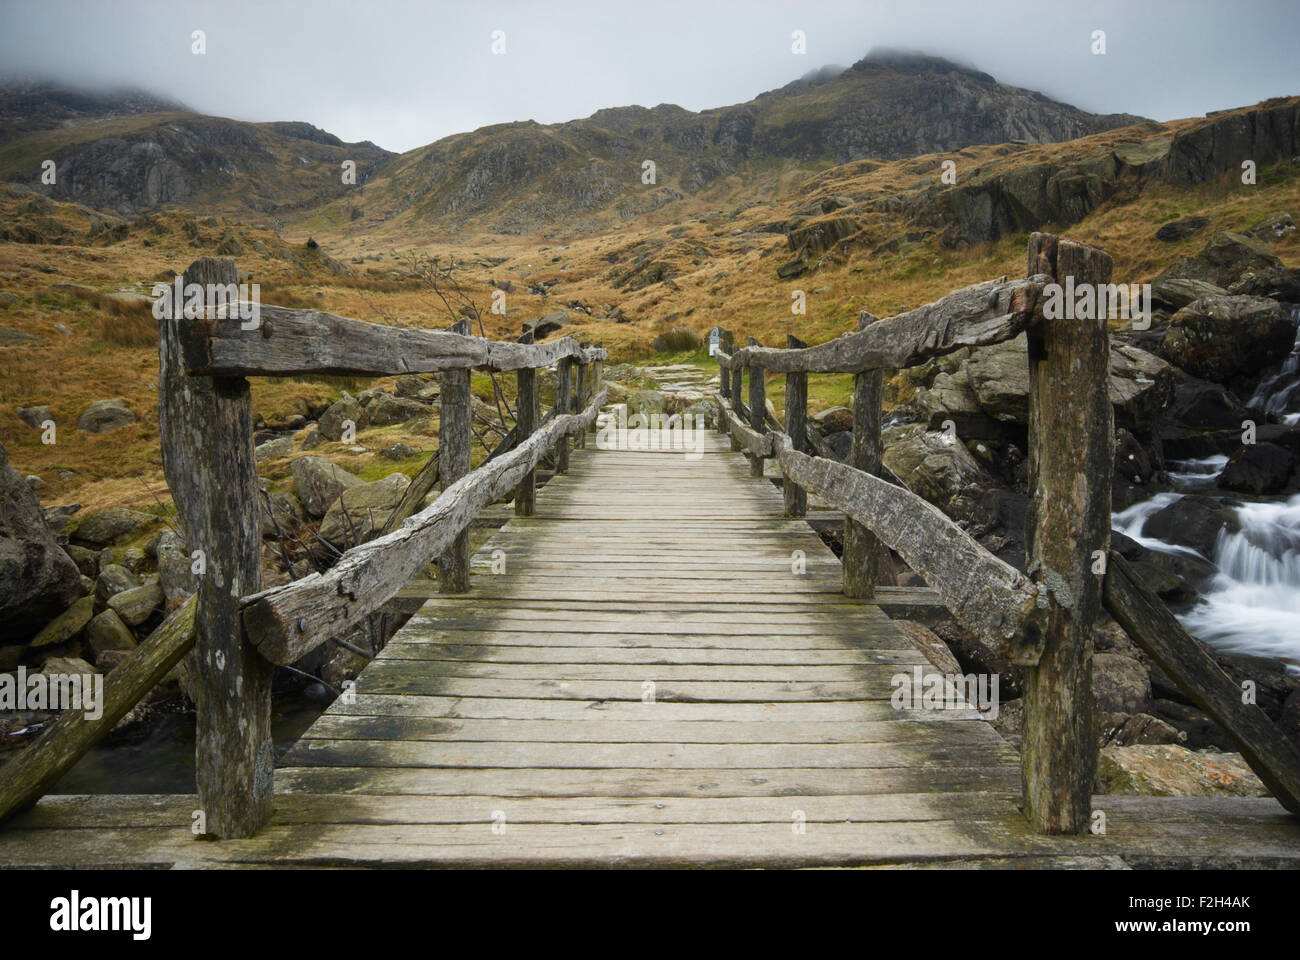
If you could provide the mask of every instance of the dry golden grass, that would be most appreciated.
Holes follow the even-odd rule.
[[[851,211],[863,229],[816,271],[790,282],[777,280],[776,269],[791,256],[783,236],[757,229],[800,213],[814,197],[845,193],[867,200],[901,194],[934,182],[943,156],[934,155],[890,163],[859,162],[809,176],[795,169],[774,170],[747,199],[727,179],[698,196],[637,219],[622,230],[567,239],[491,235],[458,237],[454,243],[420,234],[416,223],[387,224],[363,234],[354,224],[312,226],[321,251],[306,250],[307,229],[292,225],[284,236],[228,219],[160,213],[133,223],[126,240],[39,245],[0,242],[0,288],[19,298],[0,312],[0,326],[39,336],[41,340],[0,348],[0,438],[18,470],[43,476],[45,502],[80,501],[90,510],[112,505],[154,503],[146,485],[165,498],[158,444],[156,331],[147,305],[123,303],[108,293],[147,293],[153,281],[180,271],[234,233],[245,249],[236,262],[262,289],[263,302],[319,309],[378,322],[445,329],[451,319],[436,297],[407,273],[415,254],[456,260],[466,292],[480,309],[482,333],[497,340],[518,337],[523,321],[564,307],[570,315],[565,332],[586,342],[604,342],[614,361],[649,359],[654,336],[680,325],[704,335],[714,325],[776,345],[790,332],[813,344],[855,329],[860,309],[885,316],[931,301],[965,284],[1025,271],[1023,236],[961,250],[943,250],[935,237],[879,257],[871,251],[916,226],[861,202]],[[1300,213],[1300,179],[1290,167],[1260,170],[1260,184],[1245,188],[1231,176],[1186,191],[1159,184],[1109,202],[1079,223],[1056,230],[1102,246],[1115,258],[1116,281],[1144,281],[1180,257],[1196,253],[1215,230],[1243,228],[1274,209]],[[977,146],[957,153],[963,171],[982,176],[1000,167],[1085,157],[1139,138],[1168,137],[1196,120],[1112,132],[1065,144]],[[334,396],[341,387],[354,392],[385,381],[257,378],[252,381],[253,411],[273,423]],[[420,461],[396,463],[374,454],[397,439],[428,452],[436,439],[386,428],[358,435],[368,453],[357,455],[329,443],[316,450],[371,480],[397,469],[410,473]],[[0,189],[0,215],[12,222],[45,216],[84,238],[95,215],[75,205],[32,203],[31,198]],[[123,396],[141,422],[103,437],[77,432],[75,421],[90,401]],[[673,278],[638,290],[615,288],[612,274],[641,253],[671,266]],[[49,447],[13,413],[14,406],[49,403],[59,426],[58,443]],[[1212,226],[1177,244],[1158,243],[1152,237],[1159,224],[1192,214],[1213,217]],[[809,387],[811,410],[845,402],[852,384],[847,377],[813,377]],[[506,317],[490,313],[491,291],[505,279],[513,284]],[[598,319],[568,305],[619,307],[632,322]],[[1273,248],[1286,263],[1300,261],[1300,240],[1293,233]],[[274,485],[287,483],[287,464],[271,462],[263,470]],[[807,314],[791,315],[791,290],[807,291]],[[545,298],[529,292],[528,283],[557,280]],[[783,379],[770,378],[768,393],[780,409]],[[475,392],[490,403],[490,385],[476,376]],[[330,271],[326,256],[347,266],[350,276]],[[699,354],[676,358],[709,365]],[[70,282],[90,291],[59,289]],[[513,393],[512,376],[500,380]]]

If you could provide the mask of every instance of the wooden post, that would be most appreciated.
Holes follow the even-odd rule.
[[[555,397],[555,408],[558,416],[572,412],[572,374],[573,362],[572,358],[566,357],[557,361],[557,383]],[[555,452],[555,469],[557,474],[567,473],[569,465],[569,438],[566,436],[559,439]]]
[[[1109,336],[1104,307],[1085,319],[1038,319],[1028,332],[1029,382],[1029,456],[1031,500],[1026,520],[1028,575],[1048,589],[1049,611],[1045,648],[1038,666],[1024,668],[1024,718],[1022,772],[1026,816],[1039,832],[1072,834],[1087,832],[1098,750],[1092,688],[1092,633],[1102,603],[1103,575],[1094,571],[1094,551],[1100,551],[1103,572],[1111,525],[1111,475],[1113,467],[1113,415],[1108,393]],[[1047,273],[1063,286],[1072,277],[1075,289],[1110,282],[1112,259],[1101,250],[1079,242],[1035,232],[1028,243],[1029,274]]]
[[[603,384],[603,360],[597,359],[593,364],[592,379],[588,401],[589,405],[591,401],[591,398],[599,395]],[[598,428],[597,426],[598,416],[592,423],[588,429],[593,433],[597,432]],[[598,349],[603,349],[603,341],[599,341],[594,345]]]
[[[526,442],[535,430],[538,416],[536,385],[536,371],[531,368],[522,368],[517,371],[516,430],[516,446]],[[534,513],[536,484],[535,470],[530,470],[519,483],[515,495],[515,515],[520,516],[530,516]],[[526,345],[534,342],[534,334],[526,329],[518,342]]]
[[[250,837],[271,817],[274,756],[270,719],[272,667],[244,640],[239,617],[239,598],[259,591],[261,538],[249,384],[245,378],[188,377],[183,364],[180,344],[181,304],[159,324],[159,429],[164,471],[197,573],[196,644],[188,662],[196,708],[196,775],[198,800],[207,833],[224,838]],[[206,306],[215,307],[214,285],[230,286],[239,282],[234,260],[201,257],[184,273],[183,283],[204,285]]]
[[[586,384],[587,374],[587,364],[579,361],[576,366],[575,389],[575,412],[584,411],[589,400]],[[575,448],[585,448],[586,431],[584,430],[575,435],[573,440]]]
[[[734,343],[733,346],[733,363],[729,372],[730,380],[729,398],[732,409],[738,417],[742,416],[743,407],[742,394],[744,369],[735,359]],[[730,436],[731,451],[740,451],[741,447],[735,436]]]
[[[766,432],[765,370],[757,365],[749,365],[749,388],[750,426],[761,434]],[[750,457],[750,471],[752,477],[760,478],[764,477],[764,458],[756,455]],[[761,346],[760,341],[750,336],[749,346]]]
[[[439,450],[439,470],[445,489],[469,473],[471,468],[472,416],[471,374],[469,369],[452,369],[441,372]],[[470,590],[470,536],[468,528],[459,534],[453,543],[438,559],[439,593],[464,593]],[[466,335],[470,334],[470,323],[466,317],[452,325],[451,332]]]
[[[785,411],[785,424],[793,449],[806,454],[809,448],[806,432],[807,393],[808,377],[807,373],[791,372],[786,374]],[[807,492],[787,476],[783,480],[783,497],[786,517],[799,518],[806,516],[807,506]],[[786,346],[790,349],[806,348],[806,343],[793,335],[788,335]]]
[[[883,386],[883,373],[876,369],[856,374],[854,380],[852,445],[848,462],[854,468],[879,476],[881,472],[883,451],[880,428]],[[874,596],[878,569],[880,545],[876,536],[866,527],[846,516],[843,531],[843,591],[847,597],[871,600]],[[859,317],[859,331],[879,319],[862,310]]]

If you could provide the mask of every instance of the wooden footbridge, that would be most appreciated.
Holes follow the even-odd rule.
[[[1108,469],[1098,472],[1086,444],[1073,444],[1072,481],[1043,449],[1036,456],[1040,503],[1028,577],[998,562],[935,509],[878,476],[879,369],[1030,329],[1040,433],[1050,413],[1109,422],[1104,357],[1085,359],[1106,337],[1086,322],[1057,335],[1040,315],[1040,290],[1056,271],[1104,262],[1099,251],[1035,234],[1029,280],[980,285],[817,348],[735,349],[721,330],[719,434],[680,429],[619,433],[608,419],[596,435],[602,352],[572,343],[494,344],[456,333],[406,331],[264,306],[269,336],[216,320],[163,324],[163,383],[189,390],[189,444],[188,481],[171,483],[190,541],[209,545],[208,562],[229,571],[250,544],[237,521],[254,481],[245,374],[330,370],[368,374],[435,369],[443,373],[442,494],[320,574],[259,593],[255,566],[186,603],[109,680],[104,719],[66,716],[0,775],[0,866],[581,866],[1279,866],[1300,864],[1295,752],[1134,579],[1115,554],[1104,577],[1092,573],[1095,548],[1106,558],[1108,522],[1095,540],[1047,494],[1081,490],[1074,509],[1108,513]],[[1104,601],[1134,638],[1231,733],[1278,800],[1091,796],[1096,741],[1090,710],[1091,619]],[[189,650],[200,693],[197,796],[43,796],[60,774]],[[884,610],[939,602],[1029,676],[1023,761],[972,704],[899,703],[900,681],[946,682]],[[381,611],[406,621],[354,684],[271,769],[268,672]],[[519,425],[514,450],[468,471],[468,374],[474,365],[519,372]],[[802,422],[807,374],[841,369],[857,372],[855,451],[846,465],[805,452],[816,440]],[[873,564],[884,544],[930,581],[929,600],[875,587]],[[804,520],[809,492],[847,518],[843,564]],[[489,503],[514,500],[514,515],[470,558],[466,528]],[[786,422],[770,421],[760,367],[787,373]],[[537,418],[535,368],[559,361],[555,412]],[[199,417],[235,430],[205,455]],[[1047,556],[1057,520],[1068,525],[1074,555]],[[1045,404],[1061,371],[1074,377],[1074,402]],[[554,453],[557,474],[536,492],[532,473],[545,452]],[[763,459],[780,463],[782,490],[763,477]],[[221,261],[199,261],[186,279],[226,269]],[[439,584],[414,576],[439,557]],[[1045,556],[1061,579],[1033,575]],[[179,421],[163,416],[165,451]],[[754,372],[742,402],[743,370]]]

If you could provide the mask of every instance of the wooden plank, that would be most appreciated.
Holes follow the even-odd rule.
[[[581,357],[587,362],[606,356],[603,348],[584,349],[570,336],[541,345],[505,343],[450,332],[393,326],[342,317],[322,311],[259,305],[260,322],[246,330],[230,311],[213,311],[207,317],[186,318],[181,344],[185,368],[192,375],[224,377],[315,375],[383,376],[473,368],[507,371],[548,366],[562,358]]]
[[[1090,829],[1090,801],[1098,758],[1092,683],[1092,633],[1101,611],[1102,577],[1093,571],[1095,560],[1105,561],[1111,526],[1111,476],[1114,469],[1112,408],[1108,391],[1109,333],[1104,318],[1044,319],[1029,331],[1029,487],[1034,491],[1025,522],[1027,567],[1048,607],[1040,658],[1024,674],[1024,726],[1022,750],[1026,814],[1040,832],[1082,833]],[[1074,241],[1035,232],[1029,242],[1029,272],[1049,272],[1060,284],[1081,287],[1109,283],[1113,261],[1102,250]]]
[[[177,665],[194,644],[196,598],[190,597],[170,615],[120,664],[105,677],[101,702],[87,705],[94,709],[66,710],[28,747],[0,768],[0,823],[34,803],[58,782],[69,769]],[[93,712],[100,714],[93,719],[88,715]]]
[[[429,658],[399,657],[381,657],[370,674],[375,677],[400,676],[418,670],[423,676],[470,678],[554,680],[614,680],[640,683],[644,678],[664,682],[682,680],[699,681],[790,682],[831,681],[850,683],[873,675],[864,672],[887,668],[892,674],[911,673],[898,663],[794,665],[752,664],[672,664],[549,662],[535,663],[486,662],[458,660],[440,661]]]
[[[351,702],[334,701],[326,715],[435,717],[440,718],[534,720],[592,723],[599,727],[611,722],[700,722],[719,721],[755,724],[773,722],[811,722],[841,724],[882,721],[935,723],[982,722],[977,711],[959,708],[935,711],[899,711],[886,701],[818,701],[812,702],[716,703],[573,700],[562,699],[550,700],[374,693],[358,692]]]
[[[1234,740],[1246,761],[1273,794],[1292,813],[1300,816],[1300,752],[1254,703],[1243,703],[1243,690],[1230,679],[1198,641],[1188,635],[1162,601],[1147,590],[1125,559],[1111,550],[1104,585],[1105,607],[1128,634],[1201,710]]]
[[[674,665],[784,665],[795,667],[872,663],[923,664],[925,660],[918,651],[901,648],[879,649],[755,649],[748,647],[717,648],[691,647],[656,648],[619,646],[559,645],[554,635],[545,635],[539,645],[479,643],[475,644],[454,644],[437,639],[423,640],[406,634],[389,644],[381,654],[386,660],[463,661],[475,663],[548,664],[577,664],[592,666],[605,664]]]
[[[286,767],[281,773],[282,790],[287,793],[309,792],[432,795],[490,794],[504,796],[572,797],[578,788],[584,797],[723,797],[865,795],[901,793],[944,793],[974,791],[1003,791],[1019,788],[1019,774],[1014,764],[991,766],[943,767],[918,771],[907,767],[842,769],[796,768],[735,768],[704,770],[611,769],[577,783],[572,770],[550,769],[437,769],[365,767]]]
[[[452,542],[482,507],[514,489],[559,436],[565,436],[592,422],[606,395],[602,392],[584,414],[559,417],[530,437],[519,448],[482,467],[448,487],[436,501],[395,532],[352,548],[325,574],[312,574],[293,583],[241,599],[244,631],[262,656],[272,663],[291,663],[329,637],[341,635],[392,597],[404,583]]]
[[[1052,278],[1038,275],[1025,280],[996,280],[975,284],[948,295],[935,302],[868,326],[864,329],[807,349],[782,349],[747,346],[731,357],[731,365],[756,365],[773,372],[854,373],[872,369],[904,369],[964,347],[988,345],[1012,339],[1029,326],[1041,301],[1043,285]]]
[[[553,720],[485,720],[326,714],[317,720],[303,740],[375,740],[546,743],[691,743],[736,744],[772,743],[797,744],[862,743],[923,744],[994,744],[1001,751],[1006,746],[988,724],[973,722],[959,724],[889,721],[866,723],[766,722],[756,724],[730,721],[606,721],[599,724]]]
[[[273,751],[270,718],[272,668],[244,640],[239,617],[239,597],[257,593],[260,583],[260,546],[258,477],[253,447],[252,414],[249,383],[240,377],[188,376],[181,362],[182,343],[195,322],[180,318],[180,304],[159,322],[159,431],[164,471],[188,548],[198,558],[196,640],[188,665],[189,691],[197,703],[196,776],[208,832],[223,837],[249,836],[268,820],[272,809]],[[238,282],[234,260],[200,258],[185,271],[184,284],[198,284],[210,298],[216,288]]]
[[[407,670],[386,676],[377,661],[356,680],[357,692],[552,700],[565,699],[639,701],[652,690],[645,685],[654,678],[622,680],[504,680],[425,676]],[[747,703],[888,700],[894,689],[886,676],[876,679],[846,682],[826,681],[804,682],[714,682],[678,680],[655,682],[652,691],[656,702],[690,702]]]
[[[661,771],[676,769],[883,769],[904,767],[911,771],[941,767],[961,767],[980,757],[989,762],[1014,763],[1014,753],[1004,741],[975,745],[968,743],[917,744],[865,743],[766,743],[730,744],[641,742],[631,743],[463,742],[384,740],[335,740],[313,739],[296,742],[283,759],[282,766],[302,766],[521,769],[558,769],[591,771],[637,768]]]

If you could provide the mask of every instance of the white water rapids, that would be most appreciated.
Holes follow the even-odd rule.
[[[1244,503],[1235,510],[1241,529],[1235,533],[1221,532],[1209,559],[1219,570],[1207,585],[1201,601],[1178,618],[1191,633],[1223,650],[1281,659],[1300,671],[1300,493],[1285,501]],[[1112,527],[1148,548],[1174,554],[1197,554],[1189,548],[1142,535],[1147,518],[1183,497],[1182,493],[1160,493],[1113,516]],[[1172,462],[1169,473],[1181,490],[1206,493],[1227,458],[1213,457],[1204,460]]]

